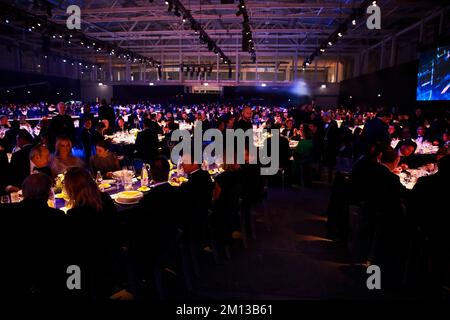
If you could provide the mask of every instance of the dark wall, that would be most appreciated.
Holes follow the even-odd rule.
[[[293,93],[291,87],[283,87],[269,86],[265,87],[257,86],[238,86],[236,87],[223,87],[223,96],[226,101],[238,101],[252,103],[250,102],[259,103],[274,103],[280,105],[311,103],[311,97],[307,96],[299,96]]]
[[[359,105],[368,109],[374,108],[382,106],[389,107],[395,107],[401,110],[407,110],[413,108],[418,105],[416,101],[416,90],[417,82],[418,60],[412,62],[389,68],[384,69],[377,72],[342,81],[340,85],[340,104],[344,106],[354,107]],[[381,97],[377,96],[381,93]]]
[[[52,102],[72,100],[79,100],[80,96],[80,81],[76,79],[28,73],[19,72],[7,70],[0,70],[0,100],[6,102],[10,101],[12,102],[21,103],[45,101]]]
[[[136,85],[113,85],[113,100],[117,102],[124,103],[134,103],[137,101],[150,101],[154,103],[162,103],[182,101],[184,92],[184,86],[168,86],[160,85],[156,86]]]

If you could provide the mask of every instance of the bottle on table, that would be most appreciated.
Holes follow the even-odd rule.
[[[147,186],[149,181],[149,174],[147,170],[147,165],[145,164],[143,164],[141,174],[141,186]]]
[[[96,182],[97,184],[101,184],[103,180],[102,176],[100,171],[97,171],[96,178]]]
[[[55,195],[54,190],[55,189],[51,188],[49,196],[47,203],[49,207],[54,208],[56,207],[55,199]]]

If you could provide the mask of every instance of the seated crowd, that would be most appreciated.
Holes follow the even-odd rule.
[[[210,250],[213,245],[226,249],[237,238],[243,239],[252,234],[251,211],[264,197],[266,181],[260,176],[258,164],[250,164],[248,151],[245,164],[224,163],[224,171],[214,178],[187,154],[183,154],[182,169],[189,179],[178,188],[169,184],[170,165],[168,160],[171,133],[181,125],[202,123],[203,129],[250,129],[254,126],[280,130],[280,166],[287,174],[290,184],[311,187],[313,181],[321,178],[321,168],[327,169],[327,181],[332,182],[336,167],[352,168],[347,204],[361,208],[361,221],[356,238],[358,256],[365,262],[379,265],[387,270],[388,284],[395,290],[405,260],[416,230],[427,239],[429,259],[432,263],[433,287],[440,284],[449,252],[443,232],[449,218],[433,204],[427,209],[430,199],[444,199],[445,184],[449,177],[449,117],[429,119],[419,111],[411,117],[379,110],[375,113],[340,109],[324,111],[310,105],[289,109],[280,108],[216,105],[157,107],[145,104],[116,108],[103,104],[98,107],[98,116],[94,115],[87,104],[80,115],[80,126],[76,129],[65,104],[60,102],[57,106],[58,114],[50,120],[41,120],[38,132],[21,122],[10,125],[6,116],[0,118],[2,134],[0,142],[0,188],[4,195],[22,190],[24,200],[19,203],[1,205],[8,221],[3,233],[10,257],[4,265],[14,281],[12,287],[16,294],[32,297],[67,297],[85,299],[106,299],[123,287],[138,298],[172,298],[191,290],[190,273],[197,273],[198,253]],[[121,214],[108,193],[101,191],[92,177],[99,173],[107,179],[126,162],[135,159],[150,164],[151,190],[133,207]],[[397,171],[421,165],[421,157],[416,157],[415,148],[425,140],[439,147],[438,173],[420,179],[411,192],[400,183]],[[111,151],[112,145],[107,136],[131,128],[139,128],[131,153],[119,157]],[[54,178],[64,172],[64,188],[69,209],[66,214],[48,206]],[[332,237],[346,237],[354,226],[343,218],[336,218],[332,195],[329,212],[329,228]],[[69,265],[78,265],[84,274],[80,291],[67,290],[65,276]],[[388,146],[395,137],[400,139],[395,148]],[[25,268],[34,269],[21,279]],[[80,155],[73,153],[77,146],[83,151]],[[14,212],[25,212],[23,217]],[[26,254],[17,254],[22,248]],[[428,210],[434,217],[425,215]]]

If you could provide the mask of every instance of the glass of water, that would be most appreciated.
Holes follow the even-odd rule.
[[[0,199],[0,202],[3,204],[9,203],[11,202],[10,197],[9,195],[2,195]]]

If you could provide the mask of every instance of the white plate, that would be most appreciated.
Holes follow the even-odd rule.
[[[124,205],[129,205],[138,204],[141,199],[142,198],[135,199],[135,200],[131,202],[129,201],[125,202],[121,201],[120,200],[116,198],[115,201],[116,202],[119,204]]]
[[[103,178],[102,183],[111,184],[115,184],[116,182],[116,180],[112,179],[104,179]]]

